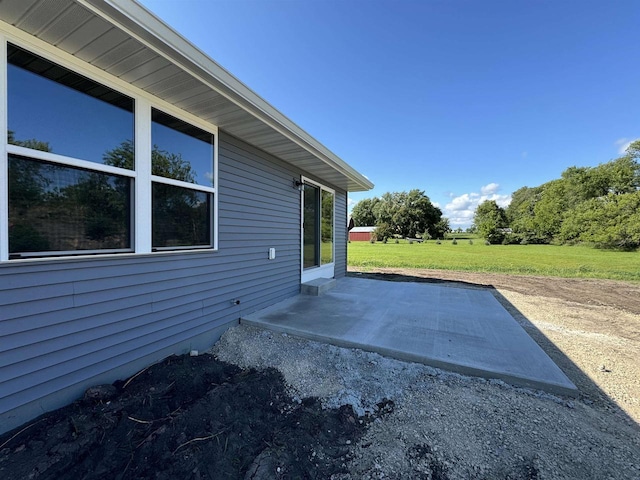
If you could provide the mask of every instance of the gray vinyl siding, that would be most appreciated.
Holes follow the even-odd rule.
[[[229,325],[235,324],[240,316],[298,294],[300,289],[300,193],[292,185],[292,178],[299,178],[302,172],[293,170],[289,165],[221,132],[219,146],[219,251],[129,255],[75,259],[39,260],[6,262],[0,265],[0,431],[12,428],[42,412],[59,406],[79,396],[90,385],[115,381],[172,353],[182,354],[194,348],[208,348]],[[336,276],[343,275],[346,259],[346,240],[343,214],[346,210],[346,192],[336,192]],[[276,248],[276,260],[268,260],[269,247]],[[240,305],[232,305],[234,299],[240,299]]]
[[[335,269],[334,273],[336,279],[346,275],[347,261],[347,214],[347,193],[340,190],[336,190],[335,199]]]

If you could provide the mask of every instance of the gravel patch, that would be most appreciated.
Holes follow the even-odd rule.
[[[415,478],[438,479],[640,479],[640,430],[635,422],[618,411],[603,408],[588,398],[568,399],[526,389],[512,387],[500,381],[468,377],[421,365],[385,358],[377,354],[332,346],[245,326],[238,326],[225,333],[211,352],[219,359],[246,368],[263,369],[273,367],[281,372],[295,401],[317,396],[326,409],[349,404],[359,416],[376,416],[362,438],[351,445],[346,466],[349,473],[334,476],[334,480]]]

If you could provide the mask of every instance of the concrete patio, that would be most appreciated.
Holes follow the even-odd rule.
[[[553,393],[576,396],[577,388],[505,309],[488,289],[450,287],[439,284],[382,281],[347,277],[338,280],[335,288],[320,296],[299,295],[268,308],[241,318],[241,323],[349,348],[358,348],[407,361],[416,362],[464,374],[503,380],[514,385],[544,390]]]

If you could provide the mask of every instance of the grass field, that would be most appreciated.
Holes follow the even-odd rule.
[[[391,241],[387,243],[352,242],[348,244],[348,265],[364,269],[379,267],[420,268],[549,276],[563,277],[598,278],[625,280],[640,282],[640,252],[621,252],[595,249],[585,246],[521,245],[485,245],[482,239],[473,239],[473,245],[466,238],[454,244],[448,239],[438,245],[433,239],[423,244],[417,243],[410,244],[402,239],[398,245]]]

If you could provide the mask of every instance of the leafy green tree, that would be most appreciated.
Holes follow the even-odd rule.
[[[432,227],[433,233],[434,238],[444,238],[451,230],[449,221],[446,217],[441,217],[439,221]]]
[[[621,222],[632,221],[626,216],[617,214],[613,205],[627,201],[602,200],[612,195],[617,196],[635,194],[640,188],[640,140],[632,143],[622,157],[594,167],[569,167],[562,173],[561,177],[534,188],[524,187],[513,193],[511,204],[506,211],[508,221],[514,232],[523,242],[534,243],[568,242],[587,241],[611,248],[623,248],[618,245],[629,244],[629,240],[606,240],[595,235],[599,227],[597,222],[589,227],[589,236],[579,222],[590,222],[594,217],[588,213],[589,209],[600,213],[606,209],[611,218]],[[616,238],[609,227],[607,235],[611,238]]]
[[[536,236],[535,209],[535,205],[540,199],[543,191],[543,187],[536,187],[532,188],[526,187],[522,187],[513,193],[510,205],[506,208],[505,212],[509,226],[513,229],[514,235],[520,239],[522,243],[543,243],[547,240]]]
[[[563,221],[565,212],[567,208],[566,182],[561,179],[548,182],[542,186],[542,191],[539,199],[534,206],[534,217],[531,224],[532,230],[530,233],[532,237],[539,240],[543,243],[550,243],[559,232]]]
[[[375,229],[373,233],[373,237],[374,237],[376,241],[383,241],[394,237],[394,231],[391,226],[385,223],[380,223]]]
[[[376,206],[380,201],[376,196],[372,199],[364,199],[358,202],[353,208],[351,214],[352,218],[354,221],[355,226],[375,226],[377,221],[375,212]]]
[[[633,250],[640,247],[640,190],[632,193],[620,194],[611,193],[606,196],[587,200],[574,209],[564,222],[560,234],[560,239],[565,242],[586,242],[602,248],[612,248],[626,250]]]
[[[490,243],[501,243],[505,236],[504,230],[507,226],[507,218],[504,209],[498,205],[494,200],[486,200],[476,207],[474,218],[474,225],[476,226],[478,233]]]
[[[392,229],[393,233],[401,236],[414,238],[423,232],[428,231],[434,236],[437,229],[442,229],[443,225],[438,226],[442,219],[442,211],[433,205],[424,191],[414,189],[408,192],[387,192],[379,198],[361,200],[352,211],[352,217],[356,225],[360,226],[369,225],[387,225]]]

